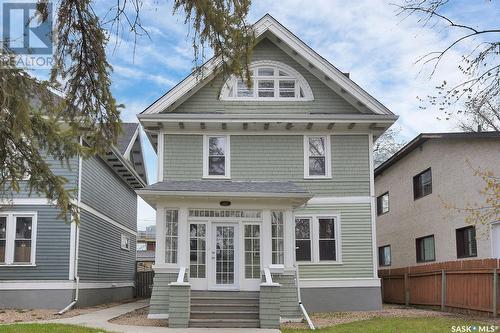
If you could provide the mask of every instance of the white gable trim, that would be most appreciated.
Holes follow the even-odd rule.
[[[325,59],[318,54],[271,16],[267,14],[254,24],[255,34],[257,38],[262,35],[267,31],[269,31],[295,51],[301,56],[307,59],[311,65],[324,73],[330,79],[376,114],[387,115],[392,115],[393,113],[373,97],[365,91]],[[220,57],[214,57],[208,61],[202,68],[201,73],[192,73],[160,98],[144,110],[141,114],[156,114],[161,112],[170,106],[184,95],[190,92],[207,78],[212,75],[221,62]]]

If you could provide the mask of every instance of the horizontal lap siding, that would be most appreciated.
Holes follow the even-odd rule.
[[[208,83],[186,101],[176,108],[174,112],[199,113],[312,113],[359,113],[356,109],[324,84],[317,78],[302,66],[266,38],[254,48],[252,56],[252,61],[268,60],[281,62],[295,69],[303,76],[310,86],[314,96],[314,100],[301,102],[297,101],[287,102],[281,101],[277,102],[223,101],[219,100],[219,96],[221,88],[224,82],[221,76],[216,77],[213,81]]]
[[[135,236],[83,210],[81,216],[79,251],[79,262],[78,273],[81,280],[118,281],[128,281],[134,279],[135,267],[135,253],[136,249],[135,245],[136,241]],[[121,248],[121,234],[129,235],[131,242],[130,252]]]
[[[347,204],[345,205],[333,205],[327,209],[317,210],[309,209],[303,213],[330,214],[335,213],[340,215],[341,223],[342,258],[343,264],[339,265],[312,264],[300,265],[300,279],[315,278],[369,278],[373,277],[372,237],[371,230],[371,213],[369,204]],[[302,211],[297,212],[302,214]]]
[[[55,207],[46,205],[40,206],[21,206],[2,206],[2,211],[37,212],[36,263],[36,267],[16,267],[0,266],[0,280],[12,280],[16,279],[29,280],[61,280],[68,279],[69,271],[70,226],[69,224],[65,224],[63,220],[58,218],[59,210]]]
[[[103,161],[97,157],[92,157],[82,161],[82,202],[88,205],[109,217],[119,223],[133,230],[136,230],[137,218],[137,198],[135,192]]]

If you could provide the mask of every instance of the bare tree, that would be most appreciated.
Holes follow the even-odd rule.
[[[464,24],[445,14],[450,5],[460,6],[457,1],[449,0],[403,0],[399,3],[395,4],[398,8],[398,14],[407,18],[411,16],[416,17],[421,24],[451,35],[456,36],[447,46],[440,50],[433,51],[420,57],[417,62],[431,67],[431,78],[438,67],[452,50],[458,51],[466,49],[461,55],[461,61],[457,64],[457,70],[465,75],[465,79],[461,82],[450,84],[446,81],[437,87],[437,95],[428,96],[428,101],[432,107],[437,107],[444,112],[446,120],[455,115],[448,107],[460,101],[474,107],[467,108],[464,114],[473,118],[480,119],[482,111],[491,112],[488,108],[493,107],[493,118],[498,117],[498,98],[500,90],[500,64],[499,60],[500,48],[500,26],[479,28],[483,22],[478,15],[476,24],[472,25]],[[488,5],[489,1],[478,2],[474,5]],[[489,122],[483,119],[480,123]],[[500,24],[500,20],[495,23]]]
[[[399,139],[398,136],[401,130],[402,129],[396,128],[391,128],[383,133],[375,142],[373,147],[374,161],[375,168],[381,164],[397,152],[405,143]]]
[[[473,100],[466,102],[464,110],[457,111],[459,113],[463,113],[465,117],[460,118],[459,127],[463,130],[468,132],[481,131],[500,131],[500,101],[498,97],[493,100]]]

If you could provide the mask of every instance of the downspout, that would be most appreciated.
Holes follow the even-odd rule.
[[[298,265],[295,265],[296,277],[296,282],[298,298],[298,303],[301,310],[311,330],[315,330],[315,329],[314,325],[309,316],[303,304],[302,305],[300,288],[299,277],[299,269]]]
[[[71,223],[75,223],[75,245],[74,268],[74,276],[73,278],[75,283],[74,296],[74,300],[63,309],[58,312],[59,315],[61,315],[72,308],[78,302],[79,294],[79,280],[78,269],[79,247],[79,237],[80,229],[78,224],[74,222]],[[81,188],[82,166],[82,158],[79,154],[78,169],[78,183],[77,202],[78,216],[80,216],[79,211],[81,204]],[[80,136],[80,145],[82,145],[82,139]]]

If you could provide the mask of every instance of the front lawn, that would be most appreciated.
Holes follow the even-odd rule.
[[[8,325],[0,325],[0,332],[5,333],[29,333],[33,332],[40,333],[107,333],[100,329],[89,328],[81,326],[68,325],[58,324],[10,324]]]
[[[477,326],[478,322],[466,321],[459,319],[434,317],[408,318],[401,317],[393,318],[375,318],[367,320],[363,320],[324,328],[317,330],[318,332],[331,333],[416,333],[420,333],[424,332],[429,333],[448,333],[452,332],[452,326]],[[309,330],[301,329],[283,328],[282,333],[293,333],[312,332]],[[472,332],[477,332],[478,330],[471,329]],[[495,331],[500,333],[500,328]],[[480,324],[479,325],[489,326],[491,325]],[[485,332],[496,332],[491,330]],[[458,329],[454,332],[460,332]]]

